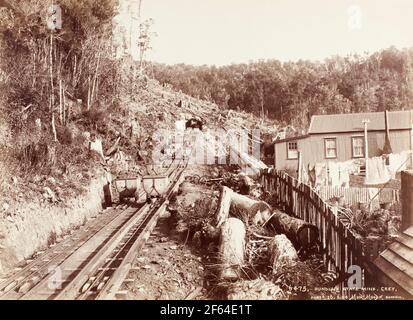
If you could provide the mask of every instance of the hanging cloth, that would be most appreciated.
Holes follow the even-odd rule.
[[[325,163],[317,163],[315,166],[315,186],[324,186],[326,183],[327,176],[326,173],[326,167]]]
[[[329,185],[334,187],[339,186],[340,186],[339,171],[339,167],[337,163],[333,162],[329,162],[328,165],[328,171],[329,177],[328,175]]]
[[[381,184],[385,183],[389,181],[391,177],[390,176],[388,168],[386,167],[384,159],[381,157],[373,157],[375,158],[371,158],[367,159],[367,171],[366,175],[365,184]]]

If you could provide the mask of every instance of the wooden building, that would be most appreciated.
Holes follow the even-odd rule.
[[[340,162],[365,157],[364,127],[363,120],[369,120],[367,127],[368,157],[380,156],[382,154],[386,138],[386,117],[384,112],[375,112],[373,113],[335,114],[329,115],[316,115],[312,117],[309,129],[307,135],[283,139],[279,140],[274,143],[275,153],[275,167],[278,169],[296,170],[298,165],[298,152],[301,153],[303,165],[313,165],[322,162],[335,161]],[[388,112],[387,121],[390,144],[393,153],[399,153],[406,150],[412,150],[413,118],[413,111],[407,110],[405,111],[394,111]],[[413,164],[409,162],[409,167]]]

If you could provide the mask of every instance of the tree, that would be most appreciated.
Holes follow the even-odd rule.
[[[352,55],[345,57],[334,57],[327,59],[323,63],[304,61],[282,63],[276,60],[260,61],[247,64],[234,64],[217,68],[204,66],[197,67],[179,64],[171,66],[153,64],[154,77],[162,83],[167,83],[177,90],[181,90],[187,94],[208,99],[225,108],[240,109],[260,115],[268,113],[269,117],[287,124],[293,124],[304,129],[308,127],[308,115],[320,113],[335,113],[392,110],[406,108],[413,100],[413,49],[400,51],[393,47],[370,55]]]

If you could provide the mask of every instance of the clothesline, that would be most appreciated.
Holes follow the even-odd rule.
[[[390,181],[389,179],[379,190],[377,194],[370,200],[369,205],[370,206],[372,202],[386,187]],[[407,159],[396,169],[396,173],[397,172],[403,168],[411,158],[412,157],[412,153],[409,153],[409,156],[405,158]]]
[[[358,173],[361,166],[365,164],[364,159],[355,159],[342,162],[337,162],[333,161],[316,163],[312,168],[309,164],[307,171],[305,167],[300,168],[301,172],[301,181],[310,184],[315,187],[322,186],[345,187],[349,187],[350,178],[349,175]],[[411,150],[395,154],[388,155],[389,164],[387,166],[385,157],[375,157],[367,159],[367,170],[364,184],[371,185],[383,184],[395,178],[397,172],[403,170],[411,157]]]

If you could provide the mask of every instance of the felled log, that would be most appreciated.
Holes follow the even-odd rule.
[[[227,296],[228,300],[281,300],[286,299],[285,295],[280,287],[272,282],[261,279],[255,279],[257,280],[242,281],[238,281],[230,285],[227,290]]]
[[[296,246],[304,248],[308,248],[314,245],[318,238],[319,232],[317,227],[305,221],[291,216],[285,213],[275,209],[271,218],[270,223],[274,228],[277,233],[281,233],[286,235]]]
[[[301,219],[296,218],[278,210],[272,209],[266,202],[258,201],[232,191],[229,187],[222,187],[218,208],[216,215],[216,226],[218,227],[223,224],[230,215],[230,209],[231,204],[247,213],[248,217],[252,217],[253,223],[257,225],[264,225],[274,229],[278,233],[284,234],[298,247],[309,248],[318,240],[318,231],[317,227]]]
[[[236,281],[241,276],[241,268],[244,263],[245,249],[245,241],[246,231],[244,223],[240,220],[236,218],[228,218],[223,224],[221,228],[221,239],[219,248],[219,252],[222,268],[220,274],[221,280],[230,281]]]
[[[216,227],[220,227],[227,219],[229,215],[230,208],[233,191],[229,188],[224,186],[221,190],[221,191],[218,204],[218,208],[216,214]]]
[[[274,274],[278,274],[289,268],[293,266],[297,263],[298,259],[297,251],[296,250],[291,242],[285,235],[281,234],[282,235],[276,235],[272,240],[269,245],[269,251],[271,255],[271,260],[273,272]]]
[[[269,205],[262,201],[258,201],[250,198],[247,196],[239,194],[235,192],[229,188],[224,186],[221,191],[219,202],[219,204],[216,215],[216,226],[219,227],[225,222],[228,217],[230,213],[230,208],[231,204],[235,206],[240,209],[247,214],[248,217],[253,217],[254,223],[258,224],[262,222],[261,224],[265,222],[261,217],[266,217],[271,214],[272,209]]]

